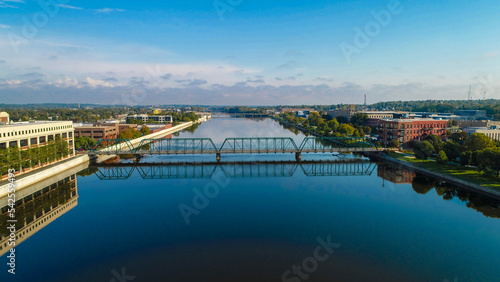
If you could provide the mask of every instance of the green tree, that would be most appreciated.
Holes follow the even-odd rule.
[[[422,142],[417,142],[414,149],[415,157],[422,160],[425,160],[435,152],[434,148],[430,142],[426,141],[420,141]]]
[[[79,149],[82,148],[89,150],[95,147],[97,143],[97,141],[91,138],[87,137],[78,137],[76,138],[75,139],[75,148]]]
[[[394,148],[400,148],[400,142],[396,139],[392,139],[389,143],[389,147]]]
[[[144,125],[141,129],[142,130],[140,130],[143,135],[148,135],[150,131],[150,128],[148,126]]]
[[[441,151],[439,151],[436,157],[436,162],[439,164],[444,165],[442,164],[447,164],[448,162],[448,158],[446,154],[442,149]]]
[[[467,141],[469,138],[468,134],[466,132],[462,131],[458,132],[457,132],[450,135],[450,140],[451,140],[461,145],[464,145]]]
[[[433,134],[431,134],[424,138],[424,140],[430,142],[434,148],[436,152],[437,152],[441,151],[443,146],[443,142],[441,138],[441,137],[438,136]]]
[[[350,121],[352,125],[356,127],[359,126],[363,126],[366,120],[367,122],[368,118],[368,115],[365,113],[356,113],[356,114],[352,116]]]
[[[489,148],[493,148],[495,147],[495,143],[492,139],[487,136],[483,134],[477,133],[472,133],[469,139],[466,143],[467,150],[473,151],[477,151],[484,150]]]
[[[480,170],[484,172],[488,175],[498,177],[500,176],[500,151],[499,147],[494,149],[487,149],[483,151],[478,154],[478,166]]]
[[[336,118],[332,118],[331,120],[327,122],[328,126],[331,130],[335,132],[335,130],[336,132],[339,126],[339,123]]]
[[[462,146],[459,144],[452,141],[449,141],[444,143],[443,148],[444,152],[445,152],[449,159],[453,161],[457,159],[462,151]]]
[[[472,152],[470,151],[465,151],[467,152],[462,152],[459,157],[460,163],[461,166],[465,167],[471,164]]]
[[[351,125],[344,123],[346,124],[342,124],[339,126],[337,131],[341,134],[344,134],[350,136],[353,134],[355,129]]]

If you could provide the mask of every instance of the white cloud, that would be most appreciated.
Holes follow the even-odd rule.
[[[55,86],[60,87],[82,87],[82,86],[77,79],[74,79],[66,76],[64,80],[60,79],[56,80],[54,84]]]
[[[98,86],[105,87],[112,87],[114,86],[110,83],[102,80],[94,79],[90,77],[86,77],[86,81],[90,87],[100,87]]]
[[[122,12],[126,11],[124,9],[116,8],[101,8],[103,9],[98,9],[94,10],[96,14],[97,13],[105,13],[118,12]]]
[[[66,43],[62,43],[47,41],[40,41],[40,42],[51,46],[60,47],[78,48],[92,49],[91,48],[91,47],[80,45],[70,44]]]
[[[56,5],[62,8],[71,9],[79,10],[83,10],[83,8],[82,7],[78,7],[64,4],[60,4]]]
[[[0,24],[0,28],[7,29],[11,28],[10,27],[10,26],[2,24]]]
[[[16,6],[10,5],[4,2],[0,1],[0,8],[19,8]]]

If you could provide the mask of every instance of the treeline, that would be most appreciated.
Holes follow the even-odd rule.
[[[373,130],[370,126],[363,126],[364,122],[368,119],[368,115],[361,113],[356,114],[349,120],[342,118],[332,118],[324,112],[320,113],[316,112],[312,112],[307,119],[302,117],[297,117],[294,112],[286,112],[279,115],[279,119],[291,124],[293,124],[326,137],[341,137],[345,136],[362,137],[366,134],[370,134]]]
[[[479,170],[489,176],[500,177],[500,142],[495,141],[483,134],[474,133],[469,136],[466,132],[461,132],[452,134],[448,137],[449,141],[443,142],[440,137],[432,134],[426,137],[423,141],[411,142],[410,145],[413,149],[416,158],[425,160],[431,156],[436,155],[436,161],[441,164],[445,164],[450,161],[455,162],[459,162],[462,167],[473,166]]]
[[[49,120],[50,116],[54,121],[59,120],[74,120],[80,122],[88,122],[86,123],[96,122],[103,119],[117,118],[119,115],[126,114],[128,110],[121,108],[105,108],[83,109],[70,109],[66,108],[52,109],[45,108],[31,109],[18,108],[16,109],[0,109],[0,111],[6,111],[10,114],[10,119],[14,121],[27,121],[31,119],[36,120]]]
[[[174,126],[179,124],[182,122],[195,122],[201,117],[193,112],[183,112],[179,113],[175,112],[172,112],[167,114],[172,116],[172,122]]]
[[[25,170],[31,168],[35,168],[68,156],[71,152],[68,143],[62,139],[58,138],[55,140],[51,140],[44,146],[34,146],[24,150],[21,150],[18,146],[0,149],[0,174],[3,175],[7,174],[8,169],[14,169],[17,171]]]
[[[381,110],[392,110],[403,111],[424,112],[452,113],[456,110],[485,110],[488,116],[493,116],[495,120],[500,120],[500,100],[490,99],[488,100],[473,100],[469,101],[465,100],[435,101],[431,100],[423,101],[404,101],[382,102],[370,106],[370,108]]]

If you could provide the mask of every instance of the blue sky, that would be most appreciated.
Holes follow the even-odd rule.
[[[0,0],[0,103],[45,102],[84,102],[134,104],[188,103],[195,104],[256,105],[361,103],[366,92],[369,103],[392,100],[446,99],[466,99],[469,85],[473,87],[473,98],[500,98],[498,81],[500,61],[500,3],[492,0],[468,1],[378,1],[254,1],[240,0],[176,1],[87,1],[47,0],[45,9],[36,0]]]

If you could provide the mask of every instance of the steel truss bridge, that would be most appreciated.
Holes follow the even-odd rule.
[[[226,138],[220,147],[215,145],[211,138],[176,138],[144,139],[138,144],[134,146],[131,140],[127,139],[103,139],[99,140],[95,149],[91,150],[89,154],[94,155],[151,155],[155,154],[172,155],[203,154],[215,154],[219,162],[221,154],[262,154],[295,153],[297,161],[301,161],[301,153],[365,152],[370,151],[380,151],[384,148],[378,148],[366,138],[346,137],[305,137],[299,146],[292,138],[282,137],[274,137],[272,138]]]
[[[285,161],[283,162],[258,162],[198,163],[144,164],[124,164],[98,165],[96,174],[100,180],[122,180],[129,179],[136,172],[144,179],[171,179],[212,178],[217,172],[222,173],[227,177],[235,178],[254,177],[292,177],[299,169],[305,176],[368,176],[372,174],[376,167],[374,163],[367,161],[325,161],[321,162],[307,161],[301,162]]]

